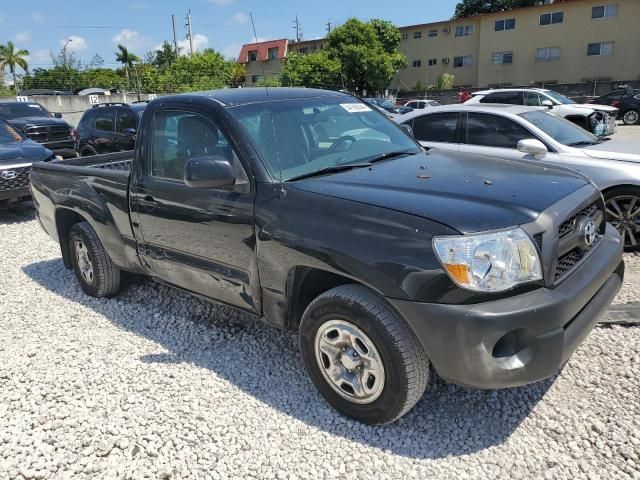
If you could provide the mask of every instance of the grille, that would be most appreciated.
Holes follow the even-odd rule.
[[[61,125],[57,126],[45,126],[31,127],[25,130],[25,135],[32,140],[41,143],[52,141],[69,140],[71,139],[71,134],[68,127]]]
[[[543,237],[543,233],[538,233],[533,236],[533,238],[535,243],[537,247],[540,252],[542,251]]]
[[[572,217],[561,223],[559,227],[558,233],[560,241],[561,252],[557,260],[554,279],[557,281],[571,272],[584,258],[588,252],[596,246],[600,239],[600,235],[604,221],[603,206],[600,201],[594,201]],[[576,231],[579,219],[584,216],[591,217],[596,223],[596,233],[595,240],[592,245],[588,246],[584,241],[584,234]]]
[[[575,249],[559,257],[556,268],[555,277],[556,280],[562,277],[574,268],[580,261],[584,256],[586,252],[578,249]]]
[[[585,215],[593,218],[599,209],[598,202],[596,201],[591,204],[569,219],[565,221],[560,225],[559,230],[559,236],[561,239],[573,231],[576,225],[576,221],[580,216]]]
[[[19,167],[14,169],[0,170],[0,191],[8,191],[21,189],[29,186],[30,175],[31,167]],[[6,178],[8,172],[10,176],[16,175],[12,178]]]

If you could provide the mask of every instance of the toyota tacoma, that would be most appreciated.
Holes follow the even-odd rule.
[[[425,151],[407,132],[359,99],[342,93],[309,89],[268,89],[234,89],[165,97],[150,102],[142,117],[134,151],[35,165],[30,182],[40,224],[60,245],[64,266],[73,270],[82,289],[90,296],[107,297],[117,294],[124,271],[142,274],[200,297],[238,308],[272,325],[298,332],[300,352],[310,377],[323,396],[340,412],[366,423],[389,423],[411,410],[426,389],[431,366],[445,380],[468,386],[489,389],[527,384],[557,374],[596,323],[620,288],[623,275],[622,246],[618,232],[605,221],[603,198],[596,187],[582,175],[560,168],[466,154]]]

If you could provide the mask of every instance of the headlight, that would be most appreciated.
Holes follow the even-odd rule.
[[[434,237],[433,242],[434,248],[449,277],[460,287],[473,291],[496,292],[507,290],[517,285],[543,279],[540,260],[537,250],[529,236],[519,227],[511,230],[492,233],[458,236]]]

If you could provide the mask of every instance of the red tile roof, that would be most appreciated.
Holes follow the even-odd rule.
[[[243,45],[239,57],[238,55],[237,63],[249,63],[249,51],[258,51],[257,60],[260,61],[268,61],[268,51],[272,48],[278,48],[277,57],[280,60],[284,59],[287,53],[288,39],[281,39],[277,40],[274,40]]]

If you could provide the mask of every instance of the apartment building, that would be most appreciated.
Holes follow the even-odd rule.
[[[412,90],[418,82],[422,85],[435,85],[439,74],[446,73],[455,75],[455,87],[484,87],[516,85],[535,85],[602,80],[625,81],[640,80],[640,0],[547,0],[530,7],[475,16],[461,19],[405,26],[400,27],[402,38],[401,49],[407,56],[408,66],[397,73],[391,84],[392,89]],[[284,52],[308,54],[323,49],[327,39],[285,43]],[[247,84],[251,86],[255,68],[251,60],[241,55],[237,61],[247,64]],[[279,74],[281,59],[267,67]]]

